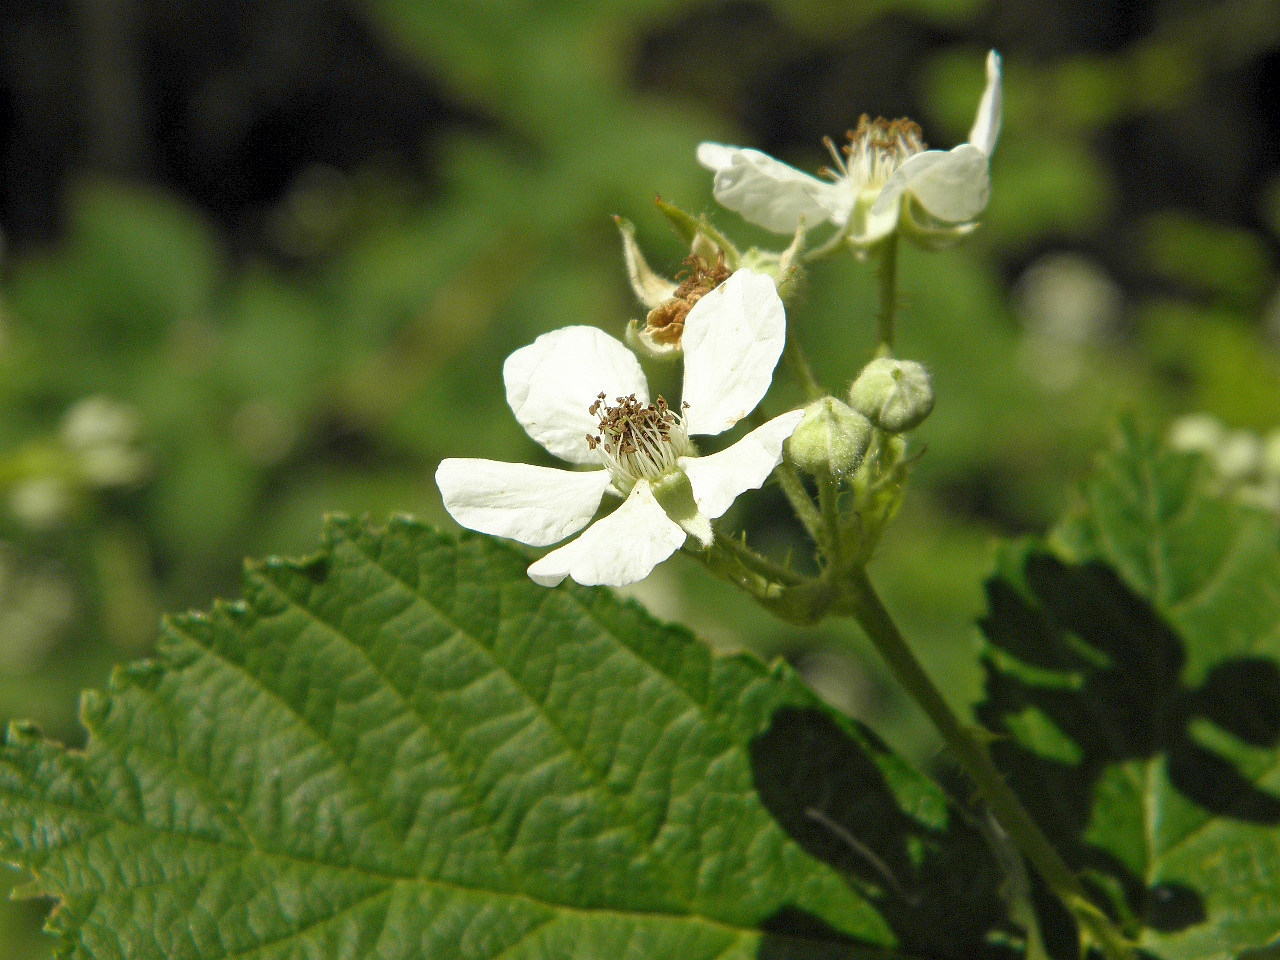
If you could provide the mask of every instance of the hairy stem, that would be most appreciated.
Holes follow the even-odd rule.
[[[805,487],[799,473],[793,465],[784,459],[775,470],[781,487],[796,514],[815,543],[825,551],[829,536],[822,517]]]
[[[701,555],[712,568],[723,567],[726,560],[757,576],[770,587],[785,587],[794,586],[804,581],[804,577],[755,551],[738,538],[730,536],[716,536],[709,550],[696,552],[694,556]]]
[[[838,482],[834,477],[828,475],[817,478],[822,524],[829,533],[828,542],[824,548],[827,555],[826,559],[829,566],[839,569],[843,561],[842,540],[839,534],[841,527],[838,502],[839,490]]]

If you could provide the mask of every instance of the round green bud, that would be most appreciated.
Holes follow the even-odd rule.
[[[863,416],[836,398],[828,396],[811,403],[806,409],[804,417],[786,444],[786,458],[798,468],[811,475],[846,476],[856,470],[863,460],[872,438],[872,424]]]
[[[850,389],[850,402],[853,408],[888,433],[902,433],[920,424],[933,409],[935,399],[930,375],[922,365],[916,362],[885,358],[878,358],[868,363]]]

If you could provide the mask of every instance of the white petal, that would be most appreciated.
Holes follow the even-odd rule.
[[[725,431],[753,410],[768,390],[784,344],[786,328],[785,310],[772,278],[742,268],[697,302],[686,318],[682,340],[685,359],[683,402],[689,405],[684,415],[690,434],[714,435]]]
[[[576,472],[523,464],[476,459],[446,459],[440,463],[435,476],[446,510],[462,526],[485,533],[517,540],[535,546],[543,546],[558,542],[586,526],[595,514],[612,478],[607,470]]]
[[[945,152],[932,150],[916,154],[904,162],[892,176],[872,208],[873,216],[882,213],[890,203],[896,203],[903,192],[913,195],[931,215],[946,223],[961,223],[975,219],[987,205],[990,193],[990,180],[987,155],[971,144],[965,143]]]
[[[1001,60],[996,50],[990,50],[986,62],[987,84],[979,104],[974,124],[969,135],[969,142],[989,156],[993,153],[1001,127],[1002,119]]]
[[[656,565],[666,559],[684,543],[687,534],[668,517],[654,498],[648,482],[640,480],[624,503],[615,511],[593,524],[578,538],[546,555],[528,568],[529,577],[543,586],[555,586],[568,576],[580,584],[620,586],[639,581],[648,575]]]
[[[827,221],[843,223],[854,198],[845,184],[823,181],[756,150],[705,143],[699,146],[698,158],[703,165],[715,171],[713,190],[716,200],[723,206],[738,213],[750,222],[776,232],[792,234],[803,220],[810,227]]]
[[[648,401],[647,383],[637,357],[621,343],[595,327],[572,326],[545,333],[531,344],[512,353],[504,365],[507,400],[518,421],[535,441],[557,456],[574,463],[593,464],[600,462],[586,445],[585,436],[597,434],[598,419],[587,412],[597,396],[603,391],[611,404],[616,397],[633,394],[644,403]]]
[[[742,492],[760,487],[781,459],[783,446],[804,417],[804,410],[795,410],[772,419],[723,451],[703,457],[684,457],[680,461],[693,489],[694,499],[701,513],[711,519],[719,518]]]
[[[716,172],[731,165],[733,156],[740,148],[708,141],[699,144],[696,151],[696,156],[700,165],[709,170]]]

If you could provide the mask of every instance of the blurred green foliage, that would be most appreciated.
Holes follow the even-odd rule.
[[[655,194],[710,216],[734,237],[765,239],[711,203],[709,175],[694,163],[694,146],[705,138],[762,147],[809,169],[822,163],[821,135],[837,135],[861,113],[912,113],[935,146],[963,140],[982,84],[982,54],[993,44],[1005,55],[1006,124],[993,162],[994,196],[981,231],[945,254],[903,253],[900,353],[932,368],[940,402],[917,436],[924,450],[906,506],[872,568],[889,604],[957,704],[979,696],[973,624],[997,535],[1041,528],[1062,506],[1118,411],[1136,409],[1155,421],[1205,409],[1233,427],[1267,431],[1280,423],[1280,309],[1275,298],[1280,185],[1262,92],[1280,56],[1280,16],[1273,2],[1116,4],[1110,36],[1089,34],[1090,5],[1043,7],[1028,0],[700,3],[679,0],[374,0],[342,8],[396,68],[421,77],[449,109],[436,126],[403,133],[432,147],[399,155],[375,147],[346,164],[304,163],[237,228],[137,170],[128,178],[74,157],[57,239],[14,246],[5,257],[0,302],[0,716],[29,718],[74,743],[76,692],[151,644],[158,614],[234,593],[242,556],[311,551],[325,512],[410,513],[447,525],[430,473],[443,455],[549,462],[512,419],[501,394],[501,360],[545,330],[577,322],[619,334],[638,309],[627,286],[612,214],[629,216],[655,268],[673,274],[684,254],[652,204]],[[661,615],[682,619],[717,643],[792,656],[824,692],[924,760],[935,742],[868,655],[858,665],[832,659],[817,638],[773,622],[691,564],[674,561],[635,591]],[[819,265],[790,318],[824,383],[839,392],[872,354],[875,302],[871,267],[846,261]],[[128,406],[149,466],[134,482],[102,485],[68,467],[57,497],[29,484],[53,470],[31,450],[63,450],[64,418],[79,402],[98,395]],[[6,907],[0,943],[25,942],[39,910]],[[781,519],[752,532],[784,546],[799,535]],[[332,15],[325,3],[272,4],[304,18]],[[142,22],[156,11],[123,1],[112,9]],[[44,956],[45,945],[34,941],[7,956]],[[756,503],[781,508],[767,490]]]

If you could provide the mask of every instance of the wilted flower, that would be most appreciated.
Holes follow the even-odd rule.
[[[632,346],[655,358],[677,358],[681,353],[684,322],[697,301],[729,278],[732,272],[727,265],[724,253],[700,233],[695,236],[694,249],[684,261],[684,269],[674,281],[663,278],[650,268],[634,237],[634,228],[630,222],[622,218],[615,218],[622,235],[624,257],[631,286],[637,298],[648,310],[644,323],[632,322],[627,329],[627,339]]]

